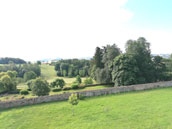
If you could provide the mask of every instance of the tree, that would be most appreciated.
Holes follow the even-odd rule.
[[[100,84],[106,83],[110,83],[111,81],[111,74],[108,68],[106,67],[102,69],[98,68],[96,69],[95,74],[95,79],[97,83],[102,83]]]
[[[163,58],[159,56],[155,56],[153,59],[154,67],[154,72],[155,80],[157,81],[161,81],[166,80],[166,73],[167,69],[165,63],[163,62]]]
[[[16,78],[17,74],[17,72],[15,71],[7,71],[7,73],[10,77],[11,78]]]
[[[24,80],[25,82],[32,79],[34,79],[38,76],[34,73],[36,72],[30,71],[28,73],[27,71],[24,75]]]
[[[121,52],[120,48],[118,48],[116,44],[112,44],[114,45],[108,45],[104,47],[103,52],[104,50],[102,61],[105,65],[109,67],[109,68],[112,67],[113,61],[115,58],[121,54]]]
[[[49,85],[47,81],[40,78],[36,78],[38,79],[35,79],[31,88],[33,89],[31,89],[33,94],[39,96],[41,96],[48,95],[50,91]]]
[[[80,84],[81,82],[82,84],[82,80],[80,76],[78,75],[77,74],[76,81],[76,82]]]
[[[74,117],[74,106],[78,105],[79,101],[77,95],[78,94],[71,94],[71,96],[69,96],[69,102],[72,106],[72,113]]]
[[[58,87],[63,88],[64,85],[65,87],[65,81],[62,79],[57,79],[51,83],[51,86],[54,87]]]
[[[104,66],[104,64],[102,62],[103,54],[102,49],[101,49],[98,47],[97,46],[95,54],[93,58],[93,61],[97,69],[98,68],[103,68]]]
[[[1,80],[0,83],[0,93],[3,93],[7,91],[5,86],[3,82]]]
[[[37,61],[37,65],[41,65],[41,61]]]
[[[90,78],[86,78],[84,81],[85,86],[86,85],[91,84],[93,84],[93,80]]]
[[[139,68],[137,67],[137,63],[135,59],[130,55],[125,54],[118,56],[114,61],[113,66],[112,77],[112,81],[113,81],[115,86],[119,86],[124,85],[122,86],[136,84],[138,83],[137,74],[139,72]]]
[[[141,37],[136,40],[131,40],[127,41],[126,46],[126,54],[132,55],[135,59],[140,72],[137,73],[137,78],[140,78],[139,83],[147,83],[156,81],[154,79],[153,64],[152,60],[150,47],[150,43],[147,42],[145,38]]]
[[[16,85],[17,85],[15,81],[11,79],[9,75],[5,75],[1,77],[1,82],[2,82],[4,86],[6,91],[12,91],[16,90]]]

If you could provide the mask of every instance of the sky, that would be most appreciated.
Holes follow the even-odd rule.
[[[151,50],[153,54],[161,54],[172,53],[172,37],[171,39],[172,31],[172,14],[171,16],[172,8],[172,0],[14,0],[0,0],[0,44],[1,48],[0,53],[0,57],[13,57],[25,59],[27,61],[33,61],[48,58],[82,58],[91,57],[94,55],[95,49],[98,45],[100,47],[109,44],[115,44],[125,52],[125,44],[127,40],[131,39],[135,40],[140,37],[145,37],[151,44]]]

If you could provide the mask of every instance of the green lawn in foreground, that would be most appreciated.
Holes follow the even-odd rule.
[[[0,129],[172,129],[172,88],[165,88],[163,89],[158,89],[147,91],[137,92],[125,93],[114,95],[103,96],[88,98],[86,100],[80,101],[79,105],[75,107],[75,116],[72,116],[72,108],[67,101],[59,102],[49,103],[31,106],[27,106],[19,108],[15,108],[2,111],[0,111]]]

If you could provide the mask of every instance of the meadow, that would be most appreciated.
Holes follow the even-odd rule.
[[[41,67],[41,78],[45,79],[46,80],[50,83],[56,79],[57,78],[59,78],[64,79],[64,80],[66,84],[65,86],[71,87],[69,86],[74,82],[76,78],[75,77],[71,78],[65,77],[60,77],[56,76],[56,71],[54,70],[54,66],[50,65],[42,64]],[[26,98],[31,98],[36,97],[38,96],[33,96],[31,92],[29,90],[30,94],[26,95],[22,96],[24,95],[16,94],[11,94],[7,96],[0,97],[0,101],[5,101],[19,99],[23,97]],[[108,86],[97,86],[95,87],[87,87],[83,89],[79,89],[64,91],[52,92],[52,91],[48,94],[50,95],[61,94],[65,92],[69,92],[82,91],[89,90],[102,89],[110,87]],[[28,87],[26,83],[21,83],[17,85],[17,88],[20,89],[27,89]],[[82,83],[85,79],[84,76],[83,78],[82,76]],[[95,84],[95,81],[94,82]]]
[[[157,89],[145,91],[137,92],[124,93],[113,95],[102,96],[87,98],[84,100],[80,101],[78,105],[74,107],[74,116],[72,116],[72,107],[67,101],[48,103],[23,107],[4,110],[0,110],[0,129],[151,129],[168,129],[172,128],[172,88],[164,88],[162,89]]]

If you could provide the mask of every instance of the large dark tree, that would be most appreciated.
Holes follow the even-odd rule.
[[[137,40],[131,40],[127,41],[126,46],[126,54],[131,55],[135,58],[138,67],[140,72],[138,73],[137,74],[137,78],[139,79],[139,83],[146,83],[155,81],[154,79],[154,75],[153,71],[154,73],[153,63],[151,57],[150,43],[147,42],[145,38],[142,37]]]
[[[103,62],[102,64],[103,53],[102,49],[101,49],[98,47],[97,46],[95,54],[93,58],[93,61],[96,68],[103,68],[104,66]]]
[[[134,57],[130,55],[126,54],[125,54],[118,56],[114,61],[113,65],[112,78],[113,83],[114,81],[115,86],[119,86],[123,85],[124,86],[126,85],[137,84],[139,80],[138,81],[137,75],[139,71],[139,69],[137,65],[137,63]]]

